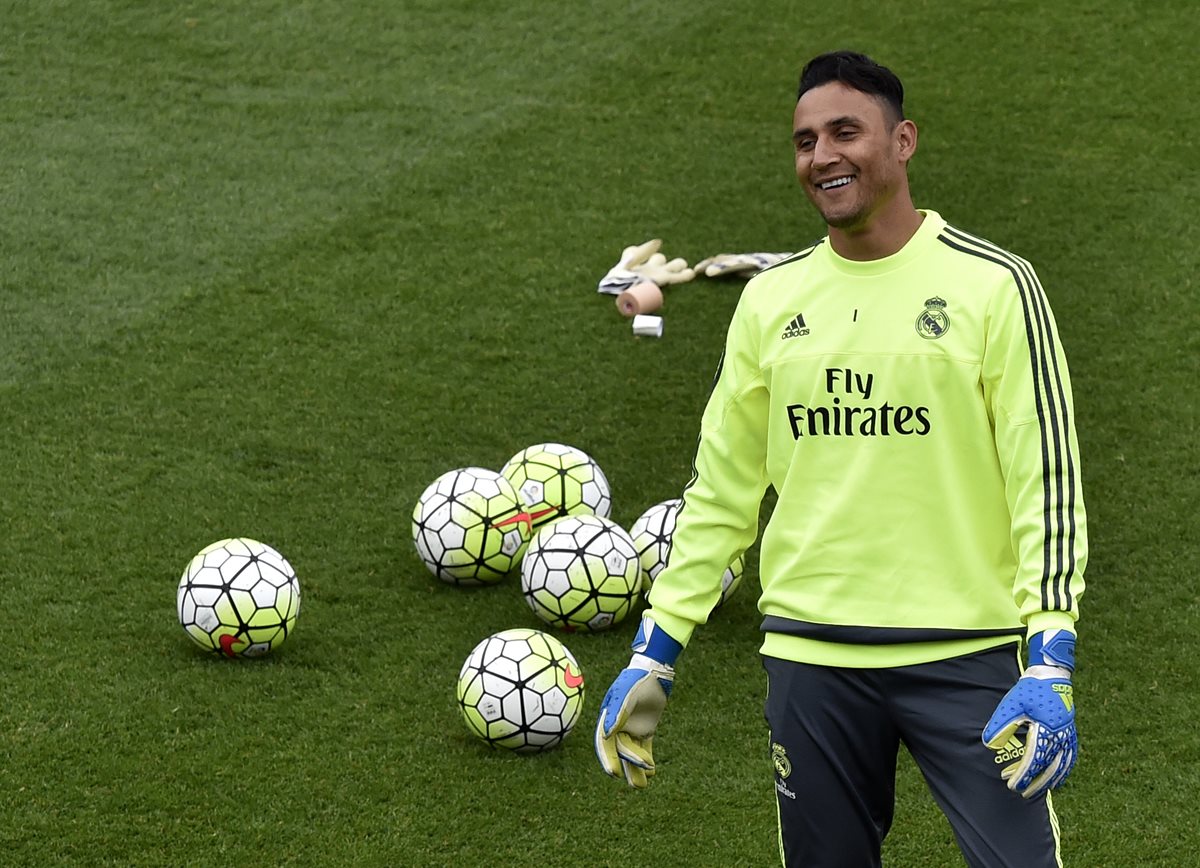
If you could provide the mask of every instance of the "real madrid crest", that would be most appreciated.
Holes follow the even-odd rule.
[[[949,330],[950,320],[945,310],[947,302],[936,296],[925,301],[925,308],[918,316],[915,323],[917,333],[923,338],[932,340],[940,338]]]
[[[772,759],[776,772],[780,778],[786,779],[791,774],[792,768],[790,761],[786,755],[786,751],[784,747],[777,743],[773,742],[771,746]]]

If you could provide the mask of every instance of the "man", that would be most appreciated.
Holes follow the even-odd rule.
[[[1086,553],[1085,520],[1068,370],[1046,298],[1029,263],[912,205],[906,170],[919,140],[916,127],[903,113],[903,86],[892,72],[859,53],[837,52],[814,58],[802,71],[793,128],[797,177],[828,226],[828,237],[751,279],[732,319],[666,569],[657,578],[633,646],[635,653],[604,699],[594,741],[605,770],[643,788],[655,770],[651,741],[672,684],[675,659],[714,606],[723,567],[755,540],[761,499],[770,484],[779,496],[761,543],[760,569],[770,751],[776,777],[782,859],[787,866],[876,866],[893,815],[895,766],[900,743],[913,754],[971,866],[1059,866],[1057,823],[1048,792],[1070,772],[1077,748],[1070,677]],[[1018,652],[1024,637],[1028,661],[1022,673]]]

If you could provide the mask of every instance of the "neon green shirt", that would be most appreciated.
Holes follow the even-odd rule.
[[[751,279],[732,318],[720,369],[702,420],[695,467],[674,532],[669,563],[653,584],[650,601],[656,622],[684,645],[714,607],[724,566],[755,541],[762,498],[769,484],[778,494],[759,552],[765,655],[811,663],[857,667],[895,666],[931,661],[1019,640],[1021,635],[1055,627],[1075,630],[1086,559],[1086,527],[1070,382],[1054,319],[1034,271],[1026,261],[948,225],[937,213],[928,210],[917,233],[896,255],[865,262],[840,258],[826,239]]]

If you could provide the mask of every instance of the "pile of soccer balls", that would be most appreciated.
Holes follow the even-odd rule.
[[[662,501],[648,508],[627,531],[609,518],[612,502],[609,482],[597,463],[580,449],[557,443],[539,443],[517,453],[498,471],[468,466],[443,473],[423,491],[412,514],[412,534],[417,553],[434,576],[457,587],[493,585],[519,570],[521,591],[532,612],[545,626],[569,633],[605,631],[627,618],[666,564],[681,500]],[[584,699],[584,677],[578,662],[558,638],[548,632],[522,627],[497,632],[478,643],[460,668],[457,701],[470,731],[489,745],[522,753],[537,753],[561,743],[579,719]],[[292,634],[300,607],[300,586],[295,571],[278,550],[250,538],[225,539],[204,548],[187,564],[177,588],[177,613],[186,634],[205,650],[220,657],[257,657],[276,649]],[[741,556],[725,571],[719,607],[738,586],[744,569]]]
[[[604,631],[625,620],[665,565],[680,503],[677,499],[653,505],[627,531],[610,519],[611,489],[599,465],[583,450],[557,443],[538,443],[515,454],[498,472],[473,466],[447,471],[431,483],[420,496],[412,515],[413,538],[417,553],[434,576],[456,586],[493,585],[519,569],[522,593],[531,610],[546,625],[569,633]],[[584,679],[577,661],[557,638],[543,631],[522,628],[502,631],[484,639],[473,649],[460,670],[457,699],[469,729],[488,744],[524,753],[538,752],[559,744],[573,728],[583,706]],[[719,606],[739,585],[744,564],[740,556],[725,573]]]

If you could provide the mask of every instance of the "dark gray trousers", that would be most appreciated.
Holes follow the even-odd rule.
[[[1058,827],[1048,796],[1027,800],[1009,791],[999,775],[1002,768],[1017,757],[1018,744],[999,754],[982,744],[980,732],[998,703],[1020,674],[1015,644],[928,664],[884,669],[844,669],[810,665],[764,657],[769,682],[765,713],[771,736],[783,863],[788,868],[864,868],[881,865],[881,845],[893,819],[897,752],[903,742],[922,772],[938,805],[948,818],[966,861],[973,868],[1059,868]]]

